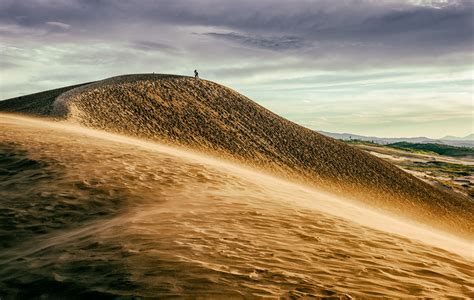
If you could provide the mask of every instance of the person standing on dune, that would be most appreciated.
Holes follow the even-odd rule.
[[[198,79],[199,77],[198,71],[195,69],[194,71],[194,75],[195,79]]]

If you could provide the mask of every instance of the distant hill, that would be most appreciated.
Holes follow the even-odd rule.
[[[442,138],[441,140],[456,141],[474,141],[474,134],[471,134],[464,137],[460,137],[452,136],[449,135]]]
[[[397,142],[399,143],[388,144],[387,146],[400,149],[407,150],[412,150],[427,151],[436,153],[442,155],[457,157],[461,157],[465,156],[474,157],[474,149],[465,147],[459,147],[447,145],[430,143],[419,143]]]
[[[474,143],[473,134],[469,135],[458,140],[454,140],[446,139],[446,136],[442,139],[432,139],[425,137],[419,137],[407,138],[403,137],[399,138],[383,138],[371,136],[364,136],[355,134],[347,133],[334,133],[323,131],[317,131],[320,133],[327,136],[338,139],[343,140],[354,140],[369,141],[378,144],[384,145],[402,142],[417,143],[427,143],[447,145],[462,147],[474,148]]]

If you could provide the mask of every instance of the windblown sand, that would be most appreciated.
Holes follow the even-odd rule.
[[[343,198],[327,194],[310,187],[286,182],[262,173],[189,151],[69,125],[0,114],[0,199],[0,296],[27,298],[37,296],[62,298],[155,297],[218,297],[222,298],[263,297],[387,297],[391,298],[422,297],[474,297],[472,243],[379,213]]]
[[[116,77],[80,86],[59,89],[8,100],[0,102],[0,111],[6,111],[62,118],[68,122],[112,132],[196,150],[261,169],[295,182],[305,183],[334,194],[349,197],[378,209],[420,220],[432,226],[470,238],[474,237],[474,203],[471,199],[433,187],[381,159],[300,126],[276,115],[235,91],[212,82],[185,77],[169,75],[138,74]]]

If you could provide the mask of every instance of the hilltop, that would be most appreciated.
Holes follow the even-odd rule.
[[[189,148],[256,167],[292,180],[305,182],[336,194],[344,195],[386,210],[402,215],[419,218],[435,226],[446,228],[454,227],[468,235],[472,235],[473,205],[468,199],[440,190],[421,181],[391,164],[355,148],[286,120],[231,89],[209,81],[174,75],[139,74],[115,77],[104,80],[11,99],[0,102],[0,111],[4,111],[63,119],[89,127]]]

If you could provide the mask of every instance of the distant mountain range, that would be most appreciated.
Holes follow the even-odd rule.
[[[471,134],[464,137],[460,137],[452,136],[449,135],[442,138],[441,139],[441,140],[458,141],[474,141],[474,134]]]
[[[327,136],[338,139],[345,140],[355,140],[370,141],[379,144],[383,145],[401,142],[420,143],[434,143],[454,146],[474,148],[474,134],[471,134],[465,137],[446,136],[440,139],[433,139],[425,137],[403,138],[384,138],[369,136],[364,136],[355,134],[345,133],[334,133],[323,131],[317,131],[320,133]]]

